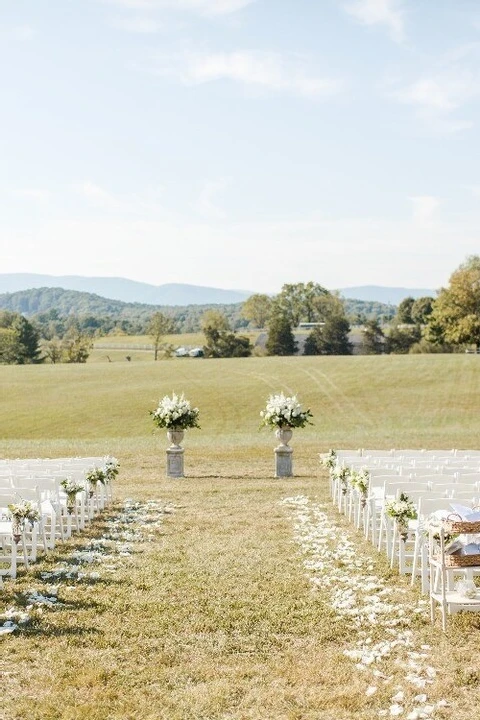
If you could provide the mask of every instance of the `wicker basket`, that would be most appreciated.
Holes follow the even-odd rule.
[[[456,567],[460,568],[465,567],[480,566],[480,554],[464,555],[452,555],[444,554],[445,567]],[[436,558],[439,560],[441,558]]]
[[[443,525],[445,532],[453,534],[475,534],[480,533],[480,521],[469,522],[462,520],[460,516],[456,514],[451,514],[443,521]]]

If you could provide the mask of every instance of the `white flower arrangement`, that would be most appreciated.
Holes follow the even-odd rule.
[[[350,471],[348,467],[338,467],[333,469],[332,474],[333,479],[337,482],[339,482],[341,486],[342,494],[346,495],[349,485],[350,475]]]
[[[85,477],[89,484],[94,487],[95,487],[99,481],[101,484],[105,484],[107,477],[106,472],[100,468],[96,467],[86,473]]]
[[[409,498],[407,494],[402,492],[399,498],[386,503],[385,510],[387,515],[395,519],[399,527],[401,536],[405,540],[407,536],[408,521],[411,520],[417,519],[418,515],[415,503]]]
[[[291,428],[302,428],[308,424],[312,424],[309,419],[312,415],[310,409],[302,410],[302,406],[298,400],[297,395],[289,396],[285,396],[283,392],[275,395],[270,395],[267,401],[265,410],[260,411],[261,421],[261,427],[265,426],[269,427],[278,428],[286,427]]]
[[[329,449],[328,453],[321,455],[321,458],[320,458],[322,466],[328,468],[329,470],[333,470],[337,463],[337,455],[335,449]]]
[[[104,471],[107,481],[110,482],[119,474],[119,469],[120,465],[118,460],[113,457],[109,457],[106,462]]]
[[[67,511],[70,515],[73,513],[76,503],[76,498],[77,494],[85,490],[85,486],[75,481],[70,478],[66,478],[59,483],[64,490],[67,496]]]
[[[168,430],[183,430],[191,428],[200,428],[198,422],[199,412],[198,408],[192,408],[190,402],[185,399],[184,395],[178,396],[173,392],[172,397],[164,396],[155,410],[150,411],[154,424],[159,428],[165,428]]]
[[[360,493],[361,497],[361,501],[362,507],[365,507],[367,497],[369,488],[370,480],[370,476],[368,470],[364,469],[359,471],[352,470],[350,476],[350,482],[353,487]]]
[[[417,512],[415,503],[410,499],[406,493],[402,492],[399,498],[390,501],[386,503],[385,510],[387,515],[401,521],[407,521],[411,519],[417,519]]]
[[[85,490],[84,485],[76,482],[70,478],[66,478],[60,482],[60,486],[64,489],[65,493],[70,496],[76,496],[76,494]]]
[[[41,515],[39,509],[29,501],[23,500],[18,503],[13,503],[8,505],[8,511],[14,523],[22,527],[27,521],[32,527],[35,522],[40,520]]]

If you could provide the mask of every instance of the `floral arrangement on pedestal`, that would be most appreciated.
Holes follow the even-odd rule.
[[[180,444],[183,439],[185,430],[192,428],[200,428],[199,421],[199,409],[191,406],[190,402],[183,395],[179,396],[175,392],[170,396],[164,396],[155,410],[149,411],[155,426],[167,429],[167,437],[171,444],[167,451],[167,477],[183,477],[183,455],[184,451]]]
[[[180,396],[173,392],[172,397],[164,396],[156,409],[150,412],[155,426],[159,428],[164,428],[168,430],[184,430],[192,428],[201,428],[198,422],[199,412],[198,408],[192,408],[190,402],[186,400],[183,394]]]
[[[260,412],[261,419],[261,427],[265,426],[273,428],[302,428],[311,423],[309,418],[313,416],[310,409],[303,410],[301,404],[296,395],[285,396],[283,392],[274,395],[270,395],[266,403],[265,409]]]
[[[402,540],[406,540],[408,536],[408,521],[417,519],[418,515],[415,503],[410,499],[406,493],[402,492],[399,498],[387,502],[385,506],[385,511],[388,516],[394,518],[396,521]]]
[[[260,428],[265,426],[275,430],[275,435],[280,444],[275,449],[275,477],[291,477],[293,473],[292,468],[292,456],[293,450],[288,445],[292,437],[294,428],[302,428],[311,423],[309,418],[313,416],[309,408],[304,410],[296,395],[287,396],[283,392],[270,395],[266,403],[265,409],[260,412],[261,421]]]

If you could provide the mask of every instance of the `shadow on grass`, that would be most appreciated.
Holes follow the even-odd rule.
[[[47,626],[35,623],[23,626],[20,631],[23,636],[31,638],[40,637],[44,638],[67,637],[76,637],[80,638],[85,637],[97,637],[105,633],[94,627],[88,626],[73,626],[71,625],[63,627],[49,625]],[[14,634],[19,633],[18,629]]]

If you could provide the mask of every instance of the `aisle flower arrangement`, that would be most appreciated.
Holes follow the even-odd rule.
[[[369,488],[370,478],[368,470],[364,469],[359,471],[353,470],[350,475],[350,484],[360,493],[361,499],[361,505],[363,509],[366,505]]]
[[[13,526],[12,531],[14,542],[18,543],[21,537],[21,534],[25,527],[25,523],[28,522],[32,528],[35,522],[39,521],[41,517],[39,509],[30,501],[22,500],[17,503],[12,503],[7,506],[10,517],[11,517]]]
[[[186,400],[183,394],[180,396],[173,392],[172,397],[164,396],[156,409],[150,412],[155,426],[159,428],[164,428],[168,430],[183,430],[193,428],[201,428],[198,422],[199,414],[199,408],[192,408],[190,402]]]
[[[407,540],[408,530],[408,521],[418,519],[417,511],[414,502],[410,499],[406,493],[402,492],[399,498],[390,501],[386,503],[385,510],[386,514],[396,520],[402,540]]]
[[[107,482],[112,482],[115,477],[119,474],[120,468],[120,464],[118,460],[114,457],[110,457],[106,462],[104,471],[106,478]]]
[[[332,477],[334,481],[340,485],[342,494],[346,495],[349,487],[350,475],[350,469],[347,467],[337,467],[332,470]]]
[[[93,489],[97,484],[99,481],[103,486],[107,479],[106,472],[100,468],[96,467],[86,473],[85,478]]]
[[[23,527],[25,522],[28,522],[32,527],[35,521],[40,520],[40,513],[37,507],[29,501],[22,500],[18,503],[13,503],[8,505],[8,510],[13,522]]]
[[[260,412],[261,420],[261,427],[265,426],[273,428],[303,428],[308,424],[312,424],[309,418],[314,417],[309,409],[303,410],[301,405],[296,395],[290,396],[285,396],[283,392],[275,395],[270,395],[267,401],[265,409]]]
[[[66,478],[59,483],[64,490],[67,496],[67,510],[70,515],[75,507],[77,494],[84,491],[85,489],[84,485],[76,482],[70,478]]]
[[[329,469],[331,472],[336,467],[337,461],[337,452],[333,449],[329,449],[328,453],[325,453],[320,456],[320,461],[322,466]]]

